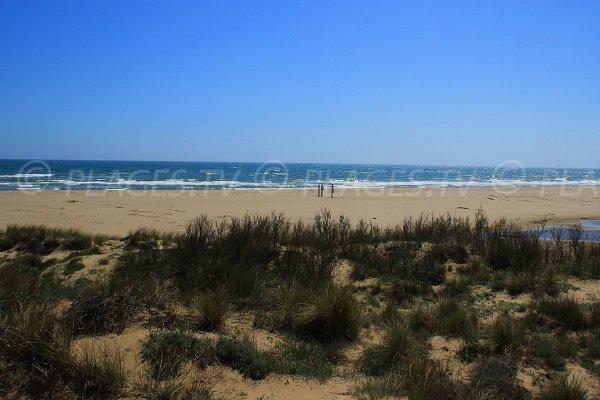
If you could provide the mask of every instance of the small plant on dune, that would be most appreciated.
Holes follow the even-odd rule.
[[[294,375],[299,375],[308,378],[313,378],[323,382],[329,378],[335,371],[335,365],[327,358],[327,354],[319,344],[301,341],[284,342],[277,345],[273,354],[275,366],[275,370],[279,373]]]
[[[545,298],[538,301],[536,305],[536,310],[540,313],[550,318],[555,322],[567,328],[576,330],[583,328],[586,324],[586,317],[580,303],[573,297],[565,296],[567,297],[553,298]]]
[[[478,342],[474,341],[469,341],[464,343],[460,350],[458,351],[457,355],[462,362],[466,363],[470,363],[474,361],[480,354],[485,353],[486,349],[482,348],[482,347]]]
[[[404,391],[409,399],[463,399],[468,397],[463,391],[467,388],[462,385],[451,377],[451,373],[445,365],[438,361],[432,360],[426,357],[420,356],[410,360],[406,369],[403,375]]]
[[[537,337],[532,346],[532,350],[535,357],[539,357],[545,364],[549,368],[553,370],[564,370],[566,365],[566,361],[563,355],[558,352],[556,346],[552,337],[544,336],[540,337]]]
[[[426,330],[432,333],[456,337],[460,337],[468,340],[473,338],[475,334],[475,329],[477,322],[477,318],[468,305],[454,298],[447,298],[432,306],[426,307],[422,306],[414,308],[409,315],[409,319],[412,329],[417,330]]]
[[[418,342],[408,327],[399,321],[394,321],[386,328],[382,343],[366,350],[363,356],[362,362],[362,369],[366,372],[372,375],[384,375],[386,372],[406,366],[406,362],[409,357],[414,357],[419,350]]]
[[[52,312],[51,304],[44,305],[23,303],[19,303],[7,313],[0,315],[0,354],[11,363],[22,378],[21,382],[15,382],[23,392],[34,398],[50,396],[57,391],[62,390],[62,386],[70,380],[74,363],[70,351],[71,338],[55,318]]]
[[[508,400],[519,399],[526,399],[528,396],[527,392],[516,382],[517,367],[514,361],[507,358],[495,356],[479,356],[476,360],[471,375],[471,386],[477,390],[486,392],[495,399],[504,399]]]
[[[272,360],[265,354],[258,351],[253,343],[248,339],[239,340],[231,338],[220,337],[216,345],[215,353],[220,363],[238,371],[242,375],[253,380],[260,380],[265,378],[274,368]]]
[[[590,306],[587,318],[587,326],[594,331],[600,333],[600,301],[596,301],[590,305]]]
[[[490,340],[492,344],[492,349],[495,353],[499,354],[516,350],[520,343],[522,342],[525,332],[521,323],[508,315],[504,314],[498,316],[488,325],[487,329]]]
[[[369,269],[367,264],[359,261],[354,261],[352,264],[351,278],[354,280],[358,281],[362,281],[366,279],[369,275]]]
[[[119,294],[107,294],[103,293],[94,295],[80,297],[74,300],[66,314],[67,321],[73,327],[73,332],[77,335],[94,335],[106,333],[118,333],[122,332],[128,321],[134,313],[136,308],[135,304],[131,298],[127,293]]]
[[[483,282],[489,280],[490,272],[489,268],[482,257],[478,255],[471,255],[468,260],[466,265],[462,271],[466,274],[470,275],[474,279],[478,281]]]
[[[392,283],[390,291],[391,296],[396,300],[400,302],[406,301],[418,296],[422,296],[423,297],[431,295],[433,292],[431,285],[427,282],[419,281],[415,280],[401,279],[395,279]]]
[[[196,338],[190,334],[183,331],[163,330],[151,334],[142,347],[141,356],[143,360],[149,363],[153,377],[158,380],[170,379],[178,375],[183,364],[188,361],[193,361],[197,366],[202,367],[211,363],[214,359],[214,349],[212,345],[209,341]]]
[[[581,382],[573,378],[571,378],[566,374],[561,374],[554,377],[542,392],[540,396],[540,400],[583,400],[587,399],[587,391],[583,386]]]
[[[506,291],[512,296],[516,296],[526,292],[532,292],[535,287],[535,275],[528,273],[512,273],[514,274],[509,274],[504,283]]]
[[[358,304],[354,298],[350,287],[337,287],[330,284],[313,292],[306,292],[300,303],[292,307],[287,317],[289,326],[299,334],[309,336],[321,341],[333,341],[341,339],[353,340],[357,338],[361,327],[362,319]]]
[[[398,310],[398,305],[393,302],[387,302],[384,308],[381,312],[379,316],[379,321],[386,326],[394,323],[400,319],[400,314]]]
[[[447,280],[441,292],[445,297],[458,297],[467,298],[471,295],[472,280],[468,277],[459,276],[455,276]]]
[[[141,228],[130,232],[124,239],[126,242],[126,247],[130,249],[150,249],[158,246],[161,241],[170,242],[168,241],[172,240],[171,235],[163,234],[154,229],[146,228]]]
[[[556,272],[552,270],[548,270],[544,272],[539,285],[544,294],[549,295],[547,296],[555,297],[559,295],[561,290],[561,286],[558,280]]]
[[[196,297],[193,302],[193,306],[195,310],[195,314],[194,321],[196,329],[212,331],[221,329],[225,321],[225,318],[229,309],[229,304],[225,294],[222,292],[207,292]]]
[[[101,344],[87,344],[80,347],[81,356],[76,361],[77,369],[72,380],[71,386],[75,392],[82,398],[103,399],[117,397],[124,389],[126,382],[126,373],[124,367],[124,362],[122,353],[118,349],[109,347]]]
[[[80,258],[74,258],[70,260],[65,265],[63,269],[63,273],[66,275],[70,275],[76,272],[85,268],[85,266],[81,260]]]
[[[182,373],[177,376],[170,379],[156,379],[153,375],[153,371],[146,371],[138,376],[133,385],[132,397],[137,398],[153,400],[209,400],[213,399],[213,385],[206,381],[206,379],[192,370],[188,373]]]
[[[72,251],[84,250],[92,247],[93,240],[91,235],[82,234],[78,232],[65,238],[62,244],[61,248],[65,250]]]

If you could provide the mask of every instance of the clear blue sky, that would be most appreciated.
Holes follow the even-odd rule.
[[[0,4],[0,158],[106,159],[239,161],[336,162],[412,164],[489,165],[508,159],[516,159],[528,166],[567,166],[600,167],[600,1],[324,1],[89,1],[39,1],[3,0]]]

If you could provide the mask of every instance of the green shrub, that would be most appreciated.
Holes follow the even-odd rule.
[[[335,365],[327,358],[327,354],[319,344],[298,341],[296,342],[284,342],[277,345],[274,352],[274,361],[275,365],[274,369],[279,373],[293,375],[299,375],[304,377],[317,379],[322,382],[328,379],[335,371]]]
[[[415,280],[401,279],[395,279],[392,283],[391,292],[391,296],[396,300],[400,302],[406,301],[411,299],[417,296],[430,296],[433,292],[431,285],[427,282],[419,281]]]
[[[581,305],[574,297],[563,297],[557,298],[542,299],[536,303],[536,308],[538,312],[552,319],[556,323],[561,325],[567,328],[576,330],[583,328],[586,324],[586,318]]]
[[[91,247],[93,242],[91,235],[86,235],[79,233],[75,233],[64,239],[61,248],[68,251],[76,251],[83,250],[87,249]]]
[[[66,313],[66,318],[76,335],[95,335],[107,333],[118,333],[122,332],[131,316],[134,314],[136,307],[131,297],[127,294],[98,294],[94,295],[85,296],[75,299]]]
[[[533,351],[535,355],[543,360],[548,367],[554,370],[563,370],[566,365],[566,361],[564,357],[557,350],[554,342],[552,338],[546,337],[540,337],[535,340],[533,346]]]
[[[527,393],[516,381],[517,366],[514,361],[506,358],[495,356],[480,356],[475,360],[475,364],[471,374],[471,384],[478,391],[484,391],[493,396],[494,399],[504,399],[508,400],[519,399],[525,399],[528,397]]]
[[[416,339],[407,327],[399,321],[395,321],[386,328],[382,342],[380,345],[373,346],[367,349],[364,354],[361,363],[362,370],[371,375],[382,375],[401,366],[405,366],[407,358],[412,356],[419,351],[418,343]]]
[[[365,280],[369,275],[369,269],[367,264],[362,262],[354,261],[352,264],[351,278],[354,280],[359,281]]]
[[[193,305],[196,311],[195,318],[195,328],[202,330],[212,331],[221,329],[224,323],[229,307],[228,301],[223,293],[215,292],[208,292],[199,296],[194,300]]]
[[[417,330],[424,329],[432,333],[470,339],[474,336],[475,332],[476,318],[470,307],[453,298],[443,299],[438,303],[429,307],[419,307],[413,310],[410,315],[410,324],[413,329]]]
[[[514,296],[527,292],[532,292],[535,287],[535,279],[534,274],[524,273],[509,274],[504,283],[506,291],[511,295]]]
[[[555,272],[551,270],[547,270],[544,274],[541,280],[541,286],[543,293],[552,297],[556,297],[560,294],[561,288]]]
[[[245,377],[254,380],[260,380],[265,378],[274,368],[272,360],[266,355],[258,351],[253,344],[248,340],[238,340],[230,338],[226,338],[220,337],[217,343],[215,352],[218,359],[221,363],[231,368],[236,370]]]
[[[471,276],[478,281],[488,281],[490,274],[489,268],[482,257],[478,255],[471,255],[468,260],[463,272]]]
[[[116,398],[122,393],[126,383],[126,375],[123,358],[119,351],[105,347],[95,349],[90,346],[84,346],[82,349],[82,356],[76,361],[77,368],[71,383],[74,392],[81,398],[101,399]]]
[[[586,342],[586,355],[592,359],[600,359],[600,337],[598,336],[591,336]]]
[[[463,399],[468,397],[462,394],[462,386],[456,381],[452,379],[450,371],[444,365],[437,361],[421,356],[415,357],[408,362],[403,381],[406,394],[409,399],[427,399],[431,400],[438,399]]]
[[[600,301],[595,301],[597,302],[592,303],[590,307],[587,319],[587,324],[589,328],[595,331],[600,333]]]
[[[74,361],[70,352],[71,339],[64,329],[55,318],[50,304],[42,305],[27,303],[18,303],[8,313],[0,314],[0,353],[4,359],[8,360],[20,373],[22,381],[16,383],[22,392],[27,394],[33,398],[46,397],[50,395],[63,387],[65,382],[69,382],[74,370]]]
[[[471,280],[466,277],[456,276],[447,280],[447,281],[441,293],[447,297],[468,297],[471,292]]]
[[[515,350],[523,340],[525,332],[521,323],[508,315],[499,315],[490,323],[487,330],[492,344],[493,351],[499,354],[509,351]]]
[[[196,338],[188,333],[181,331],[163,330],[151,334],[148,339],[144,344],[141,353],[142,359],[150,364],[152,375],[155,379],[160,380],[172,378],[178,375],[183,364],[187,361],[193,361],[198,367],[203,367],[213,361],[215,357],[215,352],[212,345],[209,341]]]
[[[540,400],[583,400],[587,399],[587,390],[582,386],[581,382],[569,377],[565,374],[562,374],[555,377],[542,392],[540,396]]]
[[[470,363],[474,361],[479,355],[483,353],[483,349],[477,342],[473,341],[465,342],[457,354],[460,360],[466,363]]]
[[[74,258],[70,260],[69,260],[67,264],[66,263],[63,269],[63,273],[66,275],[70,275],[77,271],[84,269],[85,267],[80,258]]]
[[[353,340],[357,338],[361,327],[361,314],[357,303],[353,296],[350,287],[337,287],[329,285],[304,297],[301,303],[294,306],[288,317],[291,328],[301,335],[306,335],[321,341],[329,341],[343,339]]]

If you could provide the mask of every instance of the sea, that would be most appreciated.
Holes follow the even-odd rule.
[[[508,161],[496,166],[481,167],[455,166],[347,164],[287,163],[279,161],[251,162],[106,161],[36,160],[0,160],[0,190],[154,190],[167,189],[171,190],[262,189],[300,189],[313,188],[320,184],[333,185],[337,188],[401,188],[420,187],[443,188],[568,186],[595,187],[600,186],[600,169],[548,168],[536,168],[526,167],[515,161]]]

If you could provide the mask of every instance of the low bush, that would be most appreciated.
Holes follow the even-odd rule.
[[[561,374],[553,378],[549,384],[545,387],[540,396],[540,400],[583,400],[587,399],[587,391],[583,386],[581,382],[573,378],[569,378],[569,376],[565,374]]]
[[[223,364],[238,371],[242,375],[253,380],[260,380],[265,378],[274,368],[273,362],[270,357],[258,351],[254,345],[248,339],[240,340],[220,337],[216,345],[215,353],[219,361]]]
[[[366,350],[361,363],[363,371],[372,375],[382,375],[401,366],[405,366],[407,358],[415,355],[419,350],[418,343],[416,339],[407,327],[399,321],[395,321],[386,328],[383,339],[381,344],[372,347]]]
[[[535,275],[528,273],[517,273],[513,274],[509,274],[504,283],[505,288],[508,293],[512,296],[516,296],[526,292],[532,292],[535,288]]]
[[[77,368],[71,383],[72,388],[79,398],[102,399],[116,398],[123,392],[127,379],[124,367],[124,362],[122,354],[116,349],[112,349],[105,346],[99,346],[87,345],[80,348],[81,355],[76,362]]]
[[[410,324],[413,329],[418,331],[425,329],[431,333],[463,338],[469,340],[473,338],[475,334],[475,328],[477,323],[477,319],[475,315],[467,304],[461,302],[454,298],[443,299],[436,304],[426,307],[418,307],[412,310],[409,316]]]
[[[194,324],[196,329],[211,331],[220,330],[224,324],[225,318],[228,312],[229,308],[228,300],[224,294],[220,292],[208,292],[198,296],[193,302],[193,306],[195,311],[194,315]]]
[[[471,385],[478,391],[485,391],[495,399],[504,399],[508,400],[525,399],[529,396],[527,393],[516,381],[517,366],[511,359],[495,356],[482,355],[475,360],[475,365],[472,370],[471,379]]]
[[[565,357],[558,352],[552,338],[543,336],[545,337],[536,338],[533,344],[532,351],[533,349],[533,354],[543,360],[543,361],[547,367],[553,370],[562,370],[566,367],[566,362]]]
[[[66,263],[63,269],[63,273],[66,275],[70,275],[76,272],[85,268],[85,266],[81,260],[80,258],[73,258]]]
[[[464,399],[468,398],[467,393],[462,393],[467,388],[452,378],[451,373],[446,366],[438,361],[432,360],[426,357],[416,357],[410,360],[403,375],[404,391],[409,399]]]
[[[203,367],[211,363],[215,360],[215,352],[212,344],[206,340],[199,339],[183,331],[163,330],[151,334],[143,346],[141,352],[142,359],[150,364],[152,376],[158,380],[162,380],[176,377],[179,373],[182,366],[185,362],[190,361],[194,362],[198,367]]]
[[[318,379],[322,383],[335,373],[335,364],[329,360],[325,351],[319,344],[300,341],[293,341],[291,342],[283,342],[277,345],[273,353],[274,363],[274,369],[279,373],[293,375],[299,375],[308,378]]]
[[[77,335],[95,335],[107,333],[118,333],[122,332],[130,318],[133,316],[136,308],[135,304],[129,295],[125,294],[99,294],[80,297],[74,300],[70,307],[65,314],[68,322],[73,327],[73,332]]]
[[[552,319],[554,323],[562,325],[566,328],[575,330],[584,328],[586,324],[586,316],[580,303],[573,297],[562,297],[558,298],[545,298],[538,301],[535,306],[537,311],[543,315]]]
[[[284,318],[294,331],[301,335],[309,336],[320,341],[332,341],[340,339],[347,339],[352,340],[357,339],[362,322],[361,314],[358,304],[354,298],[350,287],[339,287],[328,285],[314,292],[306,292],[300,302],[292,305],[288,315]]]
[[[433,292],[431,285],[427,282],[405,279],[395,279],[392,283],[390,293],[393,299],[400,302],[406,301],[418,296],[423,297],[431,295]]]
[[[51,304],[42,305],[27,303],[19,303],[7,313],[0,314],[0,353],[4,359],[8,360],[21,380],[12,384],[18,385],[20,390],[33,398],[50,397],[55,393],[63,389],[65,383],[69,382],[74,370],[74,361],[70,352],[71,339],[66,331],[56,319],[52,312]]]
[[[525,331],[521,322],[505,314],[497,316],[488,326],[487,331],[488,335],[492,344],[492,349],[495,353],[500,354],[507,352],[511,352],[517,349],[523,341],[524,337]]]
[[[489,280],[490,273],[489,268],[482,257],[478,255],[471,255],[468,260],[466,266],[462,269],[463,273],[467,274],[477,281],[482,282]]]

